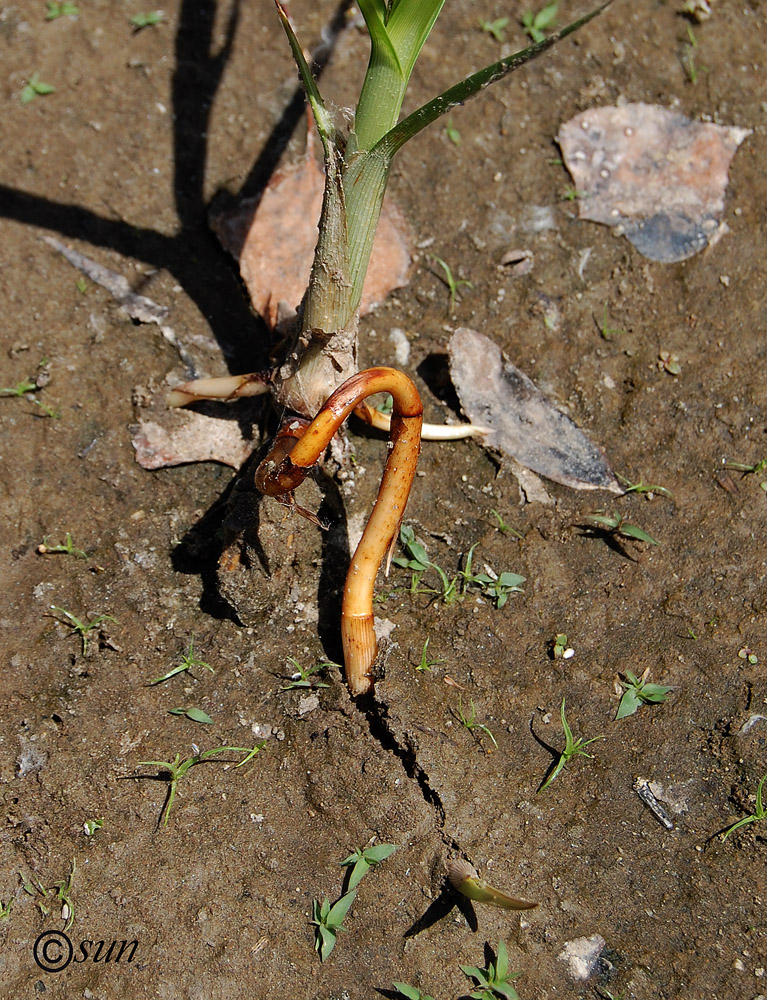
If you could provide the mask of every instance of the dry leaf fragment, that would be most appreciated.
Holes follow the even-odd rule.
[[[603,454],[569,418],[555,407],[527,376],[507,359],[493,341],[478,332],[465,328],[455,330],[449,346],[451,376],[463,409],[472,422],[491,429],[482,440],[484,444],[514,458],[524,466],[554,481],[576,489],[602,489],[617,493],[623,492]]]
[[[250,455],[257,443],[243,438],[238,422],[213,417],[190,411],[175,411],[165,416],[166,427],[154,421],[142,421],[132,429],[132,441],[138,464],[150,470],[194,462],[215,461],[238,469]]]
[[[657,106],[635,103],[617,107],[601,107],[580,113],[560,128],[558,140],[576,189],[581,193],[578,203],[580,217],[621,229],[636,248],[649,259],[664,262],[682,261],[708,246],[719,233],[729,166],[740,143],[752,132],[748,129],[693,121],[683,115]]]

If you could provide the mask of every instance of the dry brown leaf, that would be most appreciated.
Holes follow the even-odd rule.
[[[576,116],[560,128],[558,140],[579,196],[579,217],[620,228],[641,254],[655,261],[672,262],[685,259],[705,248],[719,234],[730,163],[740,143],[752,132],[748,129],[692,121],[680,113],[639,103],[592,109]]]

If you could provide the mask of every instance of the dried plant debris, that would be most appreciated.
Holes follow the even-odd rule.
[[[712,243],[723,233],[721,219],[730,163],[740,143],[752,132],[748,129],[693,121],[683,115],[657,106],[635,103],[617,107],[596,108],[579,114],[560,128],[558,140],[576,189],[583,194],[578,200],[579,217],[619,228],[640,253],[660,263],[685,260]]]
[[[616,493],[623,492],[603,454],[569,418],[555,407],[527,376],[508,360],[493,341],[478,332],[465,328],[455,330],[449,346],[451,376],[465,413],[472,422],[488,428],[483,443],[513,458],[526,467],[551,480],[576,489],[589,490],[603,489]]]
[[[272,328],[285,313],[297,308],[307,287],[318,233],[317,225],[321,209],[324,181],[323,171],[313,154],[310,146],[301,162],[275,173],[260,199],[248,199],[233,213],[220,216],[212,220],[212,225],[223,245],[237,259],[254,308]],[[384,203],[363,292],[361,314],[368,312],[392,290],[406,284],[410,258],[409,248],[412,242],[408,227],[401,213],[390,199]]]

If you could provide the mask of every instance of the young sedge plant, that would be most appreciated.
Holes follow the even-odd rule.
[[[601,739],[605,739],[604,734],[586,740],[582,737],[574,739],[571,728],[566,720],[565,707],[566,700],[563,696],[560,709],[560,717],[565,739],[565,747],[560,753],[549,774],[539,788],[537,792],[542,792],[556,779],[570,759],[576,756],[582,756],[593,759],[593,755],[585,751],[585,747]]]
[[[659,542],[646,531],[638,526],[625,520],[623,516],[617,512],[613,512],[610,516],[599,513],[590,514],[586,515],[589,520],[593,522],[595,526],[608,534],[618,536],[622,538],[644,542],[652,545],[659,546]]]
[[[362,402],[369,395],[383,390],[395,397],[390,432],[392,447],[377,501],[354,558],[344,593],[341,631],[349,686],[355,696],[371,691],[376,647],[371,607],[375,574],[400,525],[414,475],[421,429],[421,404],[414,386],[405,376],[390,369],[375,369],[356,375],[357,337],[362,288],[393,160],[403,146],[433,122],[535,57],[609,7],[609,0],[566,28],[469,76],[400,120],[400,111],[415,63],[443,6],[445,0],[358,0],[369,35],[370,56],[349,135],[344,135],[321,94],[283,5],[276,0],[276,7],[300,75],[322,145],[325,174],[324,195],[315,256],[295,335],[286,345],[285,362],[268,372],[186,384],[171,394],[170,405],[181,405],[208,397],[224,399],[272,391],[278,404],[314,422],[291,421],[256,476],[258,489],[303,513],[293,499],[293,491],[321,456],[335,431],[353,410],[374,426],[387,427],[390,421]]]
[[[662,486],[645,484],[641,477],[638,482],[634,483],[628,478],[616,472],[616,477],[624,488],[624,494],[633,493],[646,494],[650,499],[656,494],[661,495],[669,499],[674,499],[671,491]]]
[[[415,668],[418,671],[423,673],[427,672],[431,672],[432,667],[444,662],[442,659],[430,659],[427,654],[430,638],[427,638],[424,643],[422,650],[420,661]]]
[[[87,555],[86,551],[75,546],[73,540],[71,533],[67,531],[65,535],[65,539],[63,543],[50,543],[48,536],[44,536],[43,541],[37,547],[37,552],[42,555],[49,554],[62,554],[71,555],[79,558],[86,559]]]
[[[465,287],[469,289],[473,288],[472,282],[465,279],[456,278],[448,264],[440,257],[432,255],[432,260],[441,267],[444,274],[438,276],[448,289],[449,295],[449,303],[448,312],[454,311],[460,287]]]
[[[501,997],[507,1000],[519,1000],[518,994],[511,982],[522,975],[522,972],[509,972],[507,948],[502,939],[498,945],[495,962],[490,962],[486,969],[464,965],[459,966],[465,975],[476,980],[479,988],[471,991],[469,996],[478,1000],[492,1000],[496,997]]]
[[[460,722],[474,737],[481,747],[481,737],[477,734],[482,733],[488,737],[496,749],[498,749],[498,745],[489,727],[476,721],[476,709],[473,699],[470,700],[470,708],[469,712],[465,713],[462,706],[462,698],[459,693],[459,704],[457,713],[453,713]]]
[[[166,673],[149,681],[149,687],[163,682],[181,673],[190,673],[196,667],[201,667],[215,674],[214,668],[208,663],[198,658],[194,651],[194,635],[190,639],[187,652],[183,654],[181,662],[172,668]]]
[[[83,621],[71,612],[57,606],[51,606],[50,610],[57,614],[49,616],[70,627],[70,634],[79,634],[81,642],[81,650],[83,658],[87,655],[89,644],[89,638],[92,632],[99,629],[100,625],[107,621],[117,624],[116,619],[110,615],[98,615],[89,621]]]
[[[234,766],[237,768],[242,767],[256,756],[267,745],[265,740],[251,748],[228,746],[220,747],[201,752],[193,745],[195,752],[192,756],[182,759],[180,753],[176,754],[173,761],[138,761],[140,766],[154,767],[159,768],[168,775],[169,786],[165,805],[161,817],[164,827],[168,826],[169,817],[177,791],[178,783],[192,767],[212,760],[222,753],[244,753],[245,757]]]
[[[312,675],[323,673],[326,668],[339,665],[329,661],[322,661],[305,670],[294,657],[287,657],[287,661],[295,669],[290,675],[289,682],[281,688],[282,692],[294,689],[310,689],[328,688],[329,684],[317,679]]]
[[[765,806],[763,795],[764,786],[767,781],[767,774],[765,774],[759,782],[756,793],[755,800],[755,808],[753,813],[749,814],[731,825],[722,835],[722,841],[726,841],[730,835],[749,824],[767,819],[767,809]]]

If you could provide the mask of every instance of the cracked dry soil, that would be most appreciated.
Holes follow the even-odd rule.
[[[305,666],[338,657],[337,600],[348,543],[374,498],[384,443],[352,428],[355,462],[343,481],[317,477],[337,529],[326,536],[275,509],[260,511],[286,558],[270,580],[254,565],[230,599],[241,603],[239,619],[218,590],[215,561],[244,479],[213,463],[148,473],[135,465],[128,428],[185,370],[156,327],[132,325],[103,290],[87,284],[40,237],[50,233],[129,278],[133,288],[170,307],[169,323],[205,373],[259,368],[271,345],[244,300],[234,268],[207,229],[208,205],[259,191],[278,158],[302,155],[301,103],[286,43],[268,2],[168,2],[163,24],[131,35],[128,4],[82,3],[79,17],[46,22],[41,2],[0,4],[4,72],[2,186],[3,385],[14,386],[44,362],[52,378],[36,397],[61,415],[51,420],[29,399],[1,398],[3,519],[0,901],[14,903],[0,926],[0,994],[10,997],[387,997],[396,978],[443,999],[471,989],[458,964],[484,965],[484,944],[506,940],[520,997],[754,999],[767,995],[766,831],[754,823],[724,843],[713,835],[748,812],[767,761],[765,495],[757,477],[722,471],[723,459],[754,463],[767,456],[765,246],[764,4],[718,0],[709,21],[695,26],[697,82],[681,63],[689,37],[677,2],[620,2],[579,35],[451,116],[461,144],[436,127],[401,155],[391,185],[420,243],[409,284],[363,323],[363,362],[391,362],[390,329],[404,329],[429,419],[443,420],[453,404],[441,359],[453,326],[482,329],[604,448],[617,471],[671,489],[674,500],[633,494],[618,500],[551,487],[554,505],[522,504],[515,479],[475,443],[426,444],[407,516],[437,562],[451,570],[475,541],[478,564],[525,574],[527,586],[500,611],[474,594],[452,605],[409,592],[404,570],[379,581],[379,615],[397,624],[374,703],[353,705],[335,669],[313,704],[302,690],[282,691],[289,655]],[[576,220],[552,137],[576,111],[620,100],[650,102],[754,129],[730,168],[724,239],[681,265],[650,264],[605,229]],[[449,2],[414,76],[411,108],[500,51],[477,19],[511,15],[509,43],[521,47],[517,8]],[[54,890],[46,917],[21,885],[33,876],[46,888],[67,877],[74,858],[72,942],[137,939],[133,962],[75,961],[58,974],[42,971],[31,952],[40,932],[64,930]],[[333,956],[321,966],[312,948],[311,901],[341,894],[343,856],[375,837],[400,849],[365,878]],[[541,904],[523,915],[456,905],[443,890],[446,857],[464,854],[498,887]],[[220,762],[192,768],[180,783],[167,829],[158,825],[168,782],[138,762],[260,740],[268,747],[241,770]],[[340,107],[350,102],[366,58],[364,37],[352,29],[340,37],[322,84]],[[674,689],[667,702],[616,723],[615,672],[644,670]],[[536,795],[552,757],[533,736],[560,747],[559,705],[564,695],[575,736],[606,735]],[[662,542],[611,544],[583,527],[586,515],[608,503]],[[588,981],[575,981],[560,956],[569,941],[602,936],[604,953]],[[88,650],[48,613],[52,604],[81,616],[113,615]],[[302,38],[314,45],[335,6],[298,0],[291,8]],[[471,283],[451,314],[427,253],[436,253]],[[649,778],[673,820],[672,831],[661,826],[632,790],[637,775]],[[459,692],[498,741],[476,740],[456,719]],[[148,686],[179,662],[192,637],[205,668]],[[532,273],[513,278],[498,263],[514,247],[534,253]],[[245,428],[271,426],[265,411],[247,404],[222,410]],[[88,557],[38,554],[43,537],[58,543],[68,531]],[[18,94],[33,71],[57,89],[22,106]],[[561,631],[576,651],[572,660],[552,660],[547,645]],[[188,705],[209,713],[212,726],[167,713]],[[678,377],[657,367],[660,350],[680,356]],[[425,639],[436,665],[429,674],[416,671]],[[598,330],[605,308],[617,335],[605,341]],[[497,531],[494,509],[522,538]],[[89,838],[82,824],[99,817],[104,827]]]

